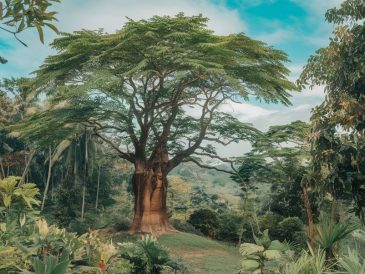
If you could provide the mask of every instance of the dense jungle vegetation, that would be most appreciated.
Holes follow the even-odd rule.
[[[335,26],[327,47],[319,49],[309,59],[296,83],[289,81],[288,57],[286,53],[243,34],[218,35],[207,28],[208,19],[201,15],[156,16],[137,21],[131,19],[115,33],[81,30],[71,33],[60,33],[54,25],[57,15],[53,8],[56,1],[44,0],[0,0],[0,31],[5,31],[24,44],[17,36],[26,28],[34,28],[43,43],[45,27],[59,34],[51,45],[55,50],[30,78],[5,78],[0,81],[0,273],[62,274],[67,273],[109,274],[128,273],[279,273],[289,274],[342,273],[358,274],[365,273],[365,29],[365,4],[363,0],[345,0],[340,7],[328,10],[324,17]],[[272,126],[265,132],[220,109],[223,104],[238,103],[257,99],[269,104],[290,105],[291,95],[308,87],[325,86],[325,100],[312,111],[310,122],[295,121],[285,125]],[[223,157],[216,148],[242,142],[250,142],[251,150],[240,157]],[[0,61],[5,65],[7,56],[1,56]]]

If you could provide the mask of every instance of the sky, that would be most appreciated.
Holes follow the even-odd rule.
[[[69,32],[81,29],[87,29],[96,30],[101,28],[110,33],[121,28],[126,21],[126,17],[137,19],[149,18],[155,15],[175,15],[181,11],[188,15],[202,14],[210,19],[208,27],[219,34],[226,34],[242,32],[255,39],[261,40],[287,53],[291,62],[286,64],[291,71],[289,79],[295,81],[299,75],[309,56],[318,49],[327,45],[332,31],[333,26],[325,22],[324,15],[326,10],[340,4],[342,0],[174,0],[62,0],[62,3],[55,5],[54,9],[59,12],[57,27],[64,32]],[[288,107],[251,101],[240,104],[231,103],[223,106],[222,110],[232,113],[242,121],[249,122],[261,130],[265,130],[271,125],[284,124],[297,120],[309,121],[311,109],[322,102],[324,97],[323,87],[316,87],[312,90],[305,90],[299,93],[293,93],[292,106]],[[45,31],[45,45],[38,41],[38,35],[35,30],[27,30],[18,36],[29,46],[25,48],[6,32],[0,32],[0,56],[8,58],[8,63],[0,66],[0,78],[27,76],[41,64],[45,57],[55,52],[48,45],[57,35],[49,31]]]

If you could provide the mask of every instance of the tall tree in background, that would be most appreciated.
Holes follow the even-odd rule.
[[[325,85],[326,100],[315,109],[311,119],[313,128],[312,137],[312,145],[313,161],[315,165],[315,172],[322,178],[323,186],[333,195],[333,212],[337,211],[335,208],[337,197],[351,194],[355,203],[354,212],[364,220],[365,216],[363,209],[365,205],[365,141],[364,137],[365,125],[365,31],[365,15],[364,2],[357,0],[345,0],[340,7],[328,10],[326,14],[327,21],[335,24],[336,28],[328,46],[317,51],[309,60],[299,80],[300,85]]]
[[[306,217],[308,223],[310,244],[314,247],[314,236],[313,205],[310,200],[309,189],[313,181],[311,169],[312,165],[311,161],[310,146],[308,139],[310,132],[310,125],[301,121],[296,121],[286,125],[273,126],[252,144],[252,151],[246,154],[239,170],[239,172],[244,181],[243,190],[247,197],[247,189],[253,191],[256,183],[266,183],[271,184],[271,201],[267,206],[274,212],[286,217]],[[236,175],[231,177],[240,183],[240,179]],[[303,199],[303,203],[297,202]]]
[[[290,104],[288,91],[297,87],[285,78],[290,71],[282,64],[288,60],[286,54],[240,33],[226,36],[217,35],[206,28],[207,18],[200,16],[187,17],[180,13],[175,17],[154,17],[148,20],[135,21],[131,20],[121,30],[114,34],[90,31],[79,31],[72,34],[64,34],[51,45],[58,51],[57,55],[48,57],[37,73],[37,82],[40,90],[52,95],[54,105],[45,112],[37,113],[21,126],[24,135],[34,140],[38,140],[70,130],[70,123],[79,123],[93,130],[94,134],[112,147],[121,157],[134,165],[133,186],[135,197],[135,211],[131,233],[159,233],[173,229],[168,220],[166,208],[167,174],[175,167],[186,160],[200,164],[198,157],[208,157],[221,160],[211,143],[225,145],[242,140],[253,140],[258,133],[255,129],[226,113],[221,112],[219,107],[226,103],[247,100],[251,96],[266,102]]]

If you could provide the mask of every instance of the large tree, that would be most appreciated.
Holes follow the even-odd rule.
[[[101,140],[113,147],[120,157],[134,164],[133,188],[135,196],[135,213],[131,232],[159,233],[173,229],[168,220],[166,210],[167,174],[184,160],[199,163],[198,157],[208,157],[224,160],[218,156],[212,144],[217,143],[223,145],[255,138],[258,131],[228,114],[220,111],[220,106],[232,102],[239,103],[255,97],[266,102],[289,104],[289,92],[297,87],[286,79],[289,72],[283,63],[287,61],[286,54],[246,36],[242,33],[225,36],[215,34],[206,28],[207,18],[200,16],[188,17],[180,14],[174,17],[154,17],[148,20],[135,21],[129,20],[121,30],[113,34],[85,30],[63,35],[51,44],[58,53],[47,58],[37,73],[38,90],[52,95],[52,106],[46,111],[33,116],[22,126],[23,136],[38,141],[51,136],[65,136],[72,130],[71,123],[79,123],[91,129]]]

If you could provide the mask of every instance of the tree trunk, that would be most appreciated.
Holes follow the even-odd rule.
[[[86,188],[85,184],[84,183],[82,190],[82,203],[81,214],[81,218],[82,222],[84,220],[85,204]]]
[[[169,222],[167,214],[166,200],[167,188],[167,174],[160,171],[149,170],[145,170],[142,168],[137,168],[132,178],[133,188],[135,198],[134,219],[129,233],[138,234],[148,234],[158,235],[165,232],[175,231],[171,224]]]
[[[19,182],[18,186],[20,186],[25,182],[26,176],[28,173],[31,162],[35,154],[35,151],[32,151],[28,157],[28,159],[29,160],[25,161],[25,167],[21,178]]]
[[[5,172],[3,166],[2,158],[0,156],[0,179],[4,179],[6,177]]]
[[[101,167],[99,164],[98,170],[97,185],[96,199],[95,202],[95,209],[98,209],[99,192],[100,190],[100,179]]]
[[[51,176],[52,168],[52,151],[50,146],[49,148],[49,159],[48,172],[46,184],[43,197],[41,208],[41,211],[43,211],[45,204],[46,198],[48,193]]]
[[[310,203],[308,195],[307,188],[305,187],[303,187],[303,199],[306,210],[307,217],[308,221],[309,235],[310,244],[313,249],[315,248],[314,235],[314,225],[312,212]]]

